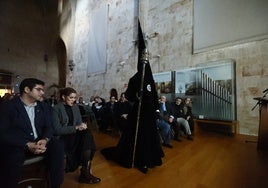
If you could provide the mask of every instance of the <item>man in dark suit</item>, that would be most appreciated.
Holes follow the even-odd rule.
[[[169,115],[171,115],[172,108],[170,103],[166,101],[166,96],[162,95],[161,97],[160,95],[159,105],[159,109],[162,116]]]
[[[45,155],[47,163],[51,175],[51,183],[52,187],[59,187],[63,181],[64,171],[64,155],[63,144],[58,140],[53,137],[54,130],[53,123],[52,108],[47,104],[43,102],[44,88],[44,82],[34,78],[27,78],[22,81],[20,85],[20,95],[12,99],[1,104],[0,109],[0,146],[1,150],[0,163],[0,187],[13,188],[17,187],[21,171],[25,160],[28,156],[41,155]]]
[[[163,141],[162,145],[169,148],[172,148],[171,142],[172,136],[171,123],[172,125],[173,120],[170,115],[171,115],[171,107],[170,103],[166,102],[166,96],[162,95],[160,98],[159,103],[159,115],[157,121],[157,127],[158,127]]]

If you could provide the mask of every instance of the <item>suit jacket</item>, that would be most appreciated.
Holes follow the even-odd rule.
[[[0,143],[12,146],[19,147],[25,147],[26,143],[30,141],[35,141],[34,136],[30,120],[27,113],[23,103],[19,96],[12,99],[12,100],[2,103],[0,107]],[[54,132],[53,123],[52,113],[52,109],[47,103],[37,101],[37,106],[35,106],[35,125],[38,135],[38,139],[47,138],[51,138]]]
[[[56,135],[62,135],[71,134],[75,134],[76,132],[75,126],[80,124],[82,123],[82,119],[81,114],[79,108],[77,104],[75,104],[71,107],[73,114],[74,121],[73,122],[73,126],[68,126],[69,120],[68,116],[65,109],[64,104],[61,102],[59,103],[53,107],[53,112],[54,122],[56,133]]]
[[[166,111],[163,111],[162,107],[160,106],[163,104],[159,103],[159,106],[160,116],[162,116],[162,118],[165,118],[165,116],[170,117],[168,116],[172,115],[172,107],[170,103],[169,102],[165,102]]]

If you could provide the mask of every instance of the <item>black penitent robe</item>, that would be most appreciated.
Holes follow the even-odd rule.
[[[156,110],[158,107],[158,98],[149,63],[146,64],[143,89],[143,93],[140,116],[139,121],[139,126],[137,139],[136,146],[134,167],[141,167],[146,166],[151,168],[162,164],[162,158],[164,155],[160,142],[159,133],[158,135],[157,129],[155,115],[156,117]],[[105,148],[101,152],[107,160],[112,160],[120,164],[121,166],[129,168],[132,167],[132,160],[137,120],[137,116],[139,100],[137,96],[138,96],[140,92],[140,88],[142,73],[140,66],[137,73],[129,80],[128,88],[125,93],[127,99],[134,104],[130,113],[128,117],[128,127],[125,132],[123,132],[121,137],[116,147]]]

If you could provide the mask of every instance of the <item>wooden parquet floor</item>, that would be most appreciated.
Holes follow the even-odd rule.
[[[268,151],[257,151],[257,143],[246,143],[245,140],[256,140],[256,137],[241,135],[230,136],[214,132],[210,132],[203,130],[197,130],[194,137],[194,141],[190,141],[184,138],[182,142],[172,141],[173,148],[164,148],[165,156],[163,159],[163,165],[149,170],[146,175],[134,168],[130,169],[123,168],[112,162],[107,160],[99,153],[102,148],[116,145],[119,137],[109,134],[107,134],[93,130],[94,136],[98,150],[95,155],[92,166],[93,174],[101,178],[101,182],[93,185],[85,184],[79,184],[77,180],[79,174],[79,170],[73,173],[65,174],[65,179],[62,188],[153,188],[264,188],[268,187]]]

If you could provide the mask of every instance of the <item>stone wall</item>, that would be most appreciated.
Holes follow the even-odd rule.
[[[154,73],[167,71],[178,70],[194,67],[198,64],[226,59],[234,59],[236,62],[237,108],[237,116],[240,123],[238,133],[245,134],[257,135],[258,131],[258,110],[250,111],[256,102],[253,97],[261,96],[263,90],[267,88],[268,74],[268,40],[256,41],[204,52],[196,54],[192,53],[193,27],[193,0],[173,0],[165,1],[145,0],[139,5],[137,1],[127,0],[118,0],[102,1],[101,3],[109,4],[109,14],[107,50],[107,69],[106,73],[87,76],[86,70],[88,59],[87,53],[89,25],[88,25],[91,12],[99,8],[100,4],[95,1],[80,0],[77,4],[76,11],[73,58],[76,63],[75,70],[68,75],[68,84],[76,88],[86,101],[92,95],[100,95],[108,100],[110,88],[116,88],[119,93],[125,90],[129,78],[136,72],[137,50],[135,43],[137,33],[136,28],[137,15],[140,14],[143,32],[153,37],[156,32],[157,36],[148,39],[148,48],[152,56],[150,60],[151,66]]]
[[[35,77],[44,80],[47,86],[58,83],[58,70],[57,59],[55,55],[55,44],[58,34],[57,2],[53,1],[41,1],[29,0],[25,1],[17,0],[2,0],[0,3],[0,22],[1,26],[0,33],[0,69],[13,73],[12,84],[14,88],[14,92],[18,92],[18,88],[16,84],[26,77]]]
[[[154,73],[192,68],[201,63],[230,59],[234,59],[236,63],[236,69],[237,117],[240,124],[238,132],[242,134],[258,135],[258,109],[250,110],[257,103],[252,99],[263,95],[262,91],[267,88],[268,74],[268,39],[245,43],[195,54],[192,53],[193,27],[193,0],[171,0],[167,1],[153,0],[140,0],[141,4],[136,0],[64,0],[61,14],[57,14],[57,0],[41,1],[29,0],[25,1],[17,0],[1,0],[0,5],[0,21],[1,25],[0,36],[0,69],[14,73],[13,82],[19,82],[15,76],[20,74],[20,79],[26,77],[37,77],[45,81],[48,86],[59,82],[59,72],[62,68],[67,70],[67,78],[66,85],[74,87],[87,102],[91,95],[99,95],[108,100],[110,88],[116,88],[119,94],[126,89],[128,80],[136,71],[138,49],[136,45],[137,35],[137,18],[139,14],[143,31],[148,36],[148,49],[151,54],[150,64]],[[90,29],[90,15],[103,5],[109,7],[108,17],[107,50],[107,72],[100,74],[87,75],[88,57],[88,40]],[[55,45],[59,34],[66,47],[67,67],[58,67],[55,49]],[[75,64],[74,70],[70,71],[67,64],[71,59]]]

